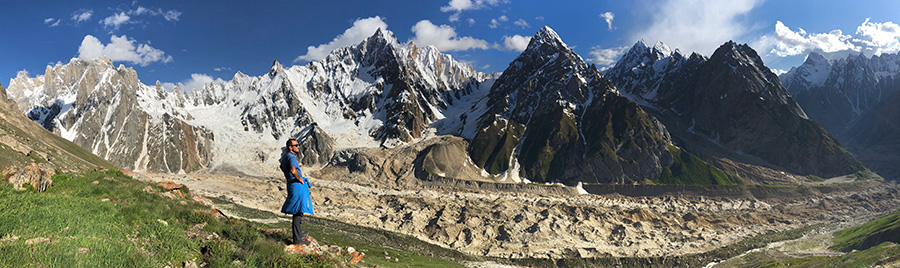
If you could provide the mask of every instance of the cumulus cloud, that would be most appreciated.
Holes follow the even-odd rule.
[[[804,29],[799,29],[795,32],[781,22],[777,20],[775,27],[774,39],[768,39],[775,42],[774,47],[770,52],[782,57],[792,56],[806,53],[810,51],[829,53],[847,50],[856,51],[861,51],[859,47],[850,42],[852,38],[850,35],[844,35],[841,30],[834,30],[828,33],[808,34]]]
[[[154,62],[158,62],[167,63],[172,61],[172,57],[167,55],[161,50],[152,47],[148,44],[136,44],[136,40],[130,39],[126,36],[118,36],[112,35],[109,43],[105,45],[98,39],[91,35],[86,35],[83,40],[79,49],[79,58],[85,60],[92,60],[100,57],[104,55],[112,61],[127,62],[144,66]]]
[[[589,53],[592,56],[586,60],[599,66],[609,66],[615,64],[618,60],[630,47],[625,46],[605,49],[600,46],[594,46]]]
[[[520,52],[524,51],[527,47],[532,37],[521,36],[519,35],[512,36],[503,36],[503,48],[507,50],[515,51]]]
[[[515,20],[514,25],[516,25],[522,27],[522,29],[528,28],[530,27],[528,23],[523,19],[520,19],[516,21]]]
[[[470,26],[475,24],[475,20],[472,18],[470,18],[466,21],[468,21],[468,23]]]
[[[614,13],[610,12],[606,12],[599,15],[599,16],[605,20],[608,25],[608,30],[611,31],[613,30],[613,26],[612,24],[615,16]]]
[[[112,31],[118,30],[120,26],[128,22],[132,18],[124,12],[119,13],[115,14],[104,19],[99,22],[107,29],[109,29]]]
[[[662,41],[673,47],[677,47],[684,51],[694,51],[708,55],[717,47],[729,40],[737,39],[749,32],[748,24],[739,20],[747,13],[761,4],[762,0],[741,0],[731,1],[709,0],[669,0],[660,4],[651,16],[655,18],[650,26],[632,36],[632,41],[641,39]]]
[[[890,21],[883,23],[870,22],[868,17],[857,29],[856,33],[857,37],[852,40],[862,44],[869,50],[872,51],[877,55],[884,53],[891,53],[900,51],[900,25],[894,23]]]
[[[357,19],[352,26],[336,37],[330,42],[326,44],[321,44],[317,46],[308,46],[306,54],[297,57],[294,62],[310,61],[323,60],[332,50],[339,48],[354,45],[373,35],[377,29],[387,30],[387,25],[382,18],[377,16],[363,19]]]
[[[218,72],[225,71],[230,71],[233,69],[229,67],[218,67],[213,69]]]
[[[774,55],[780,57],[785,57],[806,54],[810,52],[815,52],[834,57],[842,57],[848,54],[862,52],[868,55],[879,55],[883,53],[891,53],[900,52],[900,25],[890,21],[882,23],[874,22],[867,18],[856,30],[854,34],[845,34],[842,30],[838,29],[825,33],[810,33],[799,27],[796,31],[792,30],[781,21],[776,21],[774,33],[760,37],[754,44],[760,51],[768,51],[768,55]]]
[[[447,25],[435,25],[428,20],[421,20],[410,29],[416,36],[411,40],[420,45],[433,45],[439,50],[444,52],[451,51],[461,51],[471,49],[487,49],[490,47],[487,41],[482,40],[471,37],[458,37],[454,27]]]
[[[177,83],[179,90],[183,92],[189,92],[201,89],[206,85],[211,83],[215,84],[224,83],[225,81],[220,78],[214,78],[206,74],[192,73],[190,79]]]
[[[84,21],[90,20],[93,14],[93,10],[88,10],[82,9],[72,14],[71,19],[75,21],[76,23]]]

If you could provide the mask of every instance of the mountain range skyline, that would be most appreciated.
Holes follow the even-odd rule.
[[[792,1],[788,3],[752,0],[724,4],[714,1],[640,1],[625,3],[598,1],[572,1],[550,6],[534,1],[456,0],[424,3],[365,2],[301,3],[266,2],[254,5],[231,2],[149,3],[136,1],[71,3],[50,1],[50,5],[9,4],[10,15],[0,19],[0,24],[17,26],[3,28],[3,35],[16,36],[19,41],[0,44],[0,77],[13,78],[21,70],[37,75],[48,65],[64,64],[72,58],[92,59],[105,55],[115,63],[135,68],[141,74],[144,83],[151,85],[158,81],[169,91],[176,86],[188,91],[210,82],[228,80],[236,71],[259,76],[273,59],[288,65],[301,65],[321,59],[333,49],[358,43],[380,28],[390,31],[403,43],[411,41],[420,46],[431,45],[482,72],[499,72],[523,50],[532,33],[544,25],[552,27],[562,35],[575,52],[602,69],[609,67],[639,39],[651,44],[660,41],[681,50],[686,56],[695,51],[708,57],[717,46],[729,40],[749,44],[758,51],[765,62],[778,73],[800,65],[808,52],[815,51],[829,55],[896,52],[900,49],[897,28],[890,13],[899,3],[880,1],[850,6],[837,2]],[[789,10],[806,10],[810,12],[793,12]]]

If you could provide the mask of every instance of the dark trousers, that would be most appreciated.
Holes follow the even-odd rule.
[[[292,232],[293,244],[301,244],[300,240],[306,237],[307,233],[303,232],[301,229],[301,225],[303,216],[301,212],[292,216]]]

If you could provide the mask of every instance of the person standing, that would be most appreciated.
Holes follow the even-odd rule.
[[[307,200],[301,200],[301,195],[297,194],[296,188],[309,187],[307,181],[303,178],[297,157],[300,150],[299,143],[296,139],[291,138],[286,143],[287,150],[282,155],[280,162],[280,167],[286,179],[288,195],[286,202],[282,208],[282,212],[292,214],[292,237],[294,245],[309,243],[302,240],[308,236],[308,233],[301,231],[301,225],[303,216],[303,212],[299,208],[298,202],[307,202]],[[308,200],[308,188],[306,195]]]

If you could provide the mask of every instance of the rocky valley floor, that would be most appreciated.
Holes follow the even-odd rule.
[[[371,227],[412,235],[422,240],[469,254],[501,258],[626,257],[650,257],[673,256],[704,252],[757,235],[797,228],[818,223],[839,223],[874,217],[895,210],[900,191],[896,184],[875,180],[851,183],[841,182],[848,190],[805,196],[792,196],[781,199],[725,198],[686,196],[631,197],[619,195],[510,193],[481,191],[469,189],[394,189],[360,185],[346,180],[326,180],[310,178],[316,216]],[[245,176],[201,175],[140,174],[141,179],[155,181],[170,180],[187,185],[192,191],[208,196],[221,198],[248,207],[277,213],[285,197],[283,179]]]

